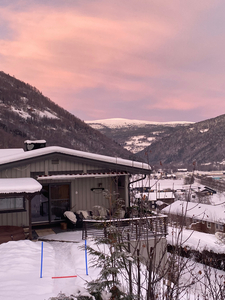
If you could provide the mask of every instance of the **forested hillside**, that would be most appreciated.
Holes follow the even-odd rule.
[[[225,115],[222,115],[215,118],[210,119],[179,128],[178,127],[169,135],[156,141],[139,153],[143,159],[147,157],[150,162],[157,165],[161,164],[165,167],[171,166],[184,167],[190,169],[194,166],[200,170],[224,170],[225,160]]]
[[[0,133],[1,137],[0,142],[0,148],[22,148],[26,139],[45,139],[47,142],[47,146],[56,145],[89,152],[112,156],[116,156],[129,159],[135,160],[136,156],[126,150],[117,143],[91,127],[46,97],[36,88],[13,77],[0,71]]]

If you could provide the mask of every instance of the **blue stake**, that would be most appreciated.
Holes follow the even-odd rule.
[[[85,255],[86,269],[86,275],[88,275],[88,270],[87,257],[87,243],[85,239]]]
[[[41,265],[40,278],[42,278],[42,274],[43,264],[43,243],[42,241],[41,250]]]

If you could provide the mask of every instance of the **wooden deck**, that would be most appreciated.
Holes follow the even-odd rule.
[[[157,216],[152,216],[140,218],[138,217],[133,218],[115,219],[104,220],[88,219],[83,220],[83,224],[82,239],[87,239],[88,237],[101,238],[107,238],[113,231],[121,235],[126,240],[129,233],[129,240],[134,240],[152,238],[162,236],[166,237],[167,233],[167,216],[163,215]]]

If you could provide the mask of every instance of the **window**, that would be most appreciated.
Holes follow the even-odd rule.
[[[207,222],[207,228],[211,228],[211,223],[209,222]]]
[[[7,198],[1,198],[0,201],[0,212],[9,212],[25,210],[25,204],[24,197],[11,197]]]
[[[219,224],[216,224],[216,230],[223,231],[223,225]]]

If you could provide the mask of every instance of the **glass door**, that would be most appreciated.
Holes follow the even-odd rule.
[[[50,221],[53,222],[60,221],[66,218],[63,216],[64,212],[70,210],[70,185],[68,184],[51,184],[50,187]]]
[[[48,185],[43,185],[43,187],[40,195],[36,195],[31,202],[31,216],[32,224],[37,223],[46,223],[57,222],[65,219],[63,215],[65,211],[70,210],[70,184],[46,184]]]
[[[31,219],[32,223],[36,223],[49,222],[49,199],[48,186],[44,186],[41,192],[41,194],[35,196],[31,201]]]

